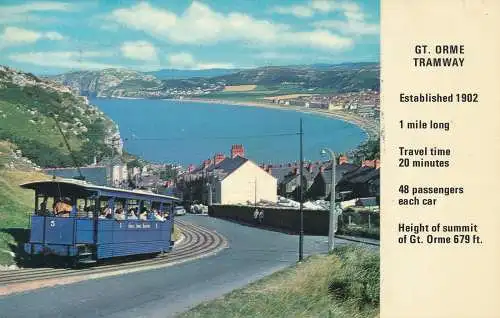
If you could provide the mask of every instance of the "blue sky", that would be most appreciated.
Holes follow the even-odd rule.
[[[0,64],[39,74],[50,74],[85,69],[89,70],[117,67],[148,71],[166,68],[188,69],[237,68],[277,65],[379,61],[379,1],[373,0],[342,1],[326,0],[289,1],[269,0],[208,0],[190,1],[170,0],[142,1],[112,0],[90,1],[16,1],[2,0],[0,6]]]

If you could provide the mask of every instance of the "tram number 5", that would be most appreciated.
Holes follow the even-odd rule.
[[[50,223],[50,227],[55,227],[56,223],[55,220],[51,220]]]

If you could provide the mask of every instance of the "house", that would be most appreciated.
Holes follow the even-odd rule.
[[[330,197],[332,173],[331,163],[328,165],[320,167],[320,172],[316,175],[312,183],[307,192],[306,197],[314,200],[321,199],[325,199],[329,200]],[[359,166],[346,162],[342,160],[339,160],[339,164],[336,165],[335,174],[335,182],[337,186],[344,175],[345,174],[351,172],[359,168]],[[336,188],[336,192],[338,193],[340,189]]]
[[[277,198],[277,179],[253,162],[239,155],[235,155],[234,157],[226,158],[213,168],[213,173],[212,202],[220,204],[246,204],[249,202],[256,202],[265,201],[276,202]]]
[[[292,171],[289,172],[279,184],[279,188],[278,193],[282,196],[292,199],[296,201],[300,201],[300,195],[299,191],[300,187],[300,171],[299,167],[295,167]],[[313,171],[310,170],[306,167],[304,167],[303,172],[302,184],[304,193],[303,195],[305,199],[308,190],[313,183],[314,179]]]
[[[353,194],[349,197],[352,198],[375,197],[378,198],[380,195],[380,168],[376,167],[365,166],[361,166],[360,168],[350,172],[344,175],[342,179],[337,183],[338,191],[349,191]]]

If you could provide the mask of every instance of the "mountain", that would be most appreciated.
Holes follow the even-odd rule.
[[[311,66],[272,66],[240,71],[236,73],[212,78],[212,80],[217,81],[224,82],[228,85],[246,85],[251,84],[263,86],[272,87],[283,85],[294,86],[298,89],[315,89],[330,90],[333,92],[346,92],[367,89],[379,90],[380,84],[380,68],[378,63],[348,63],[350,64],[328,65],[323,64]]]
[[[185,79],[198,77],[199,78],[207,78],[225,75],[232,74],[241,70],[239,69],[223,69],[213,68],[215,69],[197,70],[190,70],[168,69],[163,69],[158,71],[150,72],[145,73],[153,76],[161,80],[174,79]]]
[[[357,91],[369,89],[378,91],[380,86],[380,68],[378,63],[347,63],[335,65],[324,64],[281,66],[271,66],[239,70],[227,70],[217,69],[202,71],[163,70],[155,73],[141,73],[136,71],[117,69],[107,69],[100,71],[87,71],[73,72],[50,77],[58,83],[69,86],[72,90],[84,96],[101,97],[172,98],[183,96],[203,96],[212,97],[216,94],[225,93],[225,86],[255,85],[259,92],[268,92],[289,94],[306,92],[337,93]],[[208,77],[220,71],[230,73]],[[241,95],[250,94],[257,96],[254,91],[247,93],[237,92]],[[198,77],[180,78],[189,75],[198,75]],[[169,77],[171,78],[161,80],[153,74],[164,78]]]
[[[161,81],[154,76],[131,70],[121,69],[105,69],[98,71],[78,71],[47,77],[50,79],[61,84],[69,87],[80,95],[92,97],[135,97],[141,95],[141,91],[155,88],[161,85]]]
[[[0,140],[6,140],[12,143],[23,157],[27,158],[38,166],[47,167],[74,166],[74,163],[59,131],[54,117],[56,118],[74,153],[79,165],[91,163],[95,156],[100,157],[108,155],[111,151],[109,142],[113,136],[119,137],[118,129],[115,123],[96,107],[89,104],[87,98],[76,94],[69,88],[53,81],[39,78],[29,73],[25,73],[0,65]]]

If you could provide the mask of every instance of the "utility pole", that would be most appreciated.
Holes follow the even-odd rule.
[[[330,197],[329,231],[328,248],[329,252],[334,251],[334,240],[335,234],[337,230],[337,217],[335,209],[336,191],[336,156],[334,152],[327,148],[321,149],[321,154],[324,155],[328,153],[332,162],[331,176]]]
[[[255,177],[254,179],[254,200],[255,208],[257,208],[257,181]]]
[[[304,231],[303,226],[304,228],[303,213],[303,182],[302,178],[303,174],[303,135],[302,118],[300,118],[300,134],[299,132],[300,138],[300,166],[299,187],[300,219],[300,223],[299,246],[299,261],[303,261],[303,249]]]

